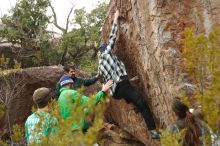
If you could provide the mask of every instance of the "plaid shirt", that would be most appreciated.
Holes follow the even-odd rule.
[[[117,25],[115,24],[112,25],[111,33],[109,38],[109,42],[105,51],[103,52],[102,53],[99,61],[99,65],[98,70],[99,70],[99,74],[103,76],[105,81],[106,82],[110,80],[113,80],[113,84],[110,89],[110,92],[112,96],[115,92],[116,87],[118,82],[120,82],[120,77],[123,76],[127,75],[124,64],[114,55],[112,53],[112,49],[113,49],[116,38],[117,29]]]

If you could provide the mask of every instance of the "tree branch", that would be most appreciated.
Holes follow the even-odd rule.
[[[60,59],[59,64],[64,65],[65,59],[65,57],[68,51],[68,47],[66,45],[64,48],[64,51]]]
[[[67,33],[69,25],[69,19],[74,7],[75,7],[73,4],[72,8],[71,8],[69,13],[67,17],[66,26],[66,33]]]
[[[75,54],[74,54],[70,52],[69,51],[70,56],[74,59],[72,60],[77,60],[90,50],[90,48],[88,48],[84,50],[83,50],[80,48],[78,48]]]
[[[64,35],[67,31],[68,30],[66,30],[60,26],[58,25],[56,13],[53,6],[52,5],[50,1],[49,0],[49,5],[52,10],[53,15],[54,19],[54,20],[53,24],[59,29],[63,32]]]
[[[74,6],[73,4],[72,9],[71,7],[70,11],[67,17],[66,24],[66,28],[65,29],[58,25],[56,13],[53,6],[52,5],[50,1],[49,4],[49,5],[52,10],[53,14],[54,20],[53,24],[59,29],[64,33],[62,34],[66,34],[68,30],[69,24],[70,21],[69,21],[71,13],[72,13]],[[64,51],[60,59],[59,64],[64,64],[64,60],[66,55],[68,51],[68,47],[66,47],[65,46]]]

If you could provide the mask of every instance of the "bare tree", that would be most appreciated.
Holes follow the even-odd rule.
[[[64,37],[65,34],[67,34],[70,22],[70,16],[75,6],[76,5],[72,5],[71,9],[70,10],[66,19],[66,24],[65,28],[60,26],[58,23],[57,18],[57,16],[54,8],[51,3],[50,1],[49,3],[49,7],[51,8],[53,15],[53,19],[54,17],[53,23],[58,29],[62,31]],[[60,59],[59,64],[62,64],[63,65],[65,61],[65,57],[68,51],[68,47],[66,45],[64,49],[64,50]]]
[[[1,78],[0,93],[0,104],[2,104],[4,106],[6,119],[7,119],[8,126],[8,130],[10,137],[11,142],[13,143],[12,132],[12,125],[10,117],[10,103],[17,97],[18,97],[23,90],[26,85],[25,82],[25,78],[22,74],[22,76],[18,76],[16,73],[16,72],[9,73],[9,71],[5,70],[7,71],[1,71],[0,74]]]

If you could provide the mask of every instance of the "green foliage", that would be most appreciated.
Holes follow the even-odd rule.
[[[168,130],[164,130],[161,135],[162,135],[161,137],[161,141],[160,139],[161,146],[172,146],[170,145],[175,146],[182,146],[181,141],[181,140],[183,136],[183,131],[180,133],[175,133],[171,134],[171,132],[167,129]]]
[[[187,29],[184,33],[185,38],[184,41],[184,56],[185,60],[184,61],[189,73],[194,80],[199,89],[195,97],[201,103],[202,107],[202,111],[209,126],[216,132],[220,119],[220,90],[220,63],[219,65],[220,59],[220,28],[215,28],[208,36],[202,35],[195,35],[195,31],[192,29]]]
[[[208,44],[207,39],[202,35],[194,36],[194,30],[192,29],[187,29],[184,33],[185,38],[184,41],[184,52],[185,60],[184,60],[189,73],[193,76],[193,78],[199,86],[200,92],[203,93],[204,87],[203,89],[203,84],[207,75],[207,69],[205,64],[207,64],[208,58],[203,56],[205,55],[204,54],[208,53],[208,48],[207,50]]]
[[[105,3],[101,3],[87,15],[88,23],[89,23],[88,30],[90,38],[90,41],[93,42],[100,43],[100,32],[101,34],[100,30],[102,26],[105,19],[105,15],[107,10],[107,4]]]
[[[18,143],[25,142],[25,138],[24,133],[25,132],[23,127],[22,127],[19,125],[15,124],[14,126],[13,124],[13,133],[12,138],[14,142]]]
[[[50,35],[46,29],[49,23],[50,17],[45,14],[49,5],[49,0],[18,0],[14,8],[12,8],[9,15],[4,15],[1,19],[3,24],[3,28],[0,32],[0,37],[3,38],[9,42],[20,47],[19,53],[22,60],[22,67],[26,67],[35,66],[57,64],[60,60],[58,59],[62,57],[61,53],[67,51],[67,56],[64,57],[67,62],[74,62],[75,64],[79,64],[83,57],[87,57],[87,59],[95,58],[97,44],[101,43],[100,42],[100,30],[104,20],[107,8],[107,4],[105,2],[101,3],[93,10],[90,13],[86,12],[84,8],[81,9],[77,9],[74,11],[75,17],[73,21],[69,21],[74,25],[74,27],[71,32],[63,34],[58,43],[54,43]]]
[[[95,60],[91,60],[84,58],[86,59],[83,59],[80,61],[81,69],[86,72],[89,73],[93,74],[97,74],[98,65],[96,61]]]
[[[5,142],[0,140],[0,145],[3,146],[8,146],[8,143]]]
[[[13,44],[19,45],[21,48],[20,53],[20,57],[26,60],[23,62],[27,62],[29,63],[24,65],[24,66],[39,65],[43,65],[47,64],[47,56],[46,58],[47,53],[45,53],[50,47],[50,40],[49,42],[50,37],[46,31],[47,25],[49,21],[49,17],[46,15],[46,11],[48,6],[48,0],[18,0],[14,8],[11,9],[10,14],[11,15],[5,15],[1,18],[3,25],[4,29],[0,30],[0,36]]]
[[[0,58],[0,69],[3,70],[9,69],[9,66],[8,68],[9,64],[10,58],[8,58],[3,55],[1,55]],[[12,68],[12,69],[15,68],[13,69],[17,69],[21,68],[21,63],[14,59],[13,62],[14,67],[13,65]]]
[[[4,69],[7,68],[8,62],[9,64],[9,58],[6,58],[3,54],[0,58],[0,67]]]
[[[19,125],[15,124],[16,125],[13,125],[12,131],[11,140],[13,140],[13,143],[20,144],[22,145],[26,143],[25,137],[24,134],[25,130],[24,132],[24,127],[23,127]],[[3,146],[7,146],[10,144],[8,143],[12,143],[12,142],[6,141],[1,141],[0,139],[0,145]]]
[[[196,35],[194,29],[189,28],[184,31],[184,46],[183,51],[184,63],[188,73],[189,73],[190,77],[197,87],[197,90],[194,97],[201,105],[202,114],[204,115],[204,119],[205,123],[202,122],[206,128],[206,133],[202,136],[200,138],[204,145],[211,145],[211,141],[210,130],[215,132],[216,136],[220,136],[218,127],[220,123],[220,77],[220,63],[219,65],[220,59],[220,28],[214,28],[208,36],[202,35],[204,34]],[[168,130],[162,132],[161,143],[162,146],[180,146],[186,130],[181,130],[180,133],[175,134],[171,134]],[[189,101],[189,97],[182,98],[182,102],[190,107],[193,105]]]
[[[99,45],[100,41],[100,34],[101,34],[100,30],[104,21],[105,15],[107,8],[107,4],[103,2],[104,3],[101,3],[94,9],[89,13],[86,12],[84,8],[74,10],[75,18],[73,22],[74,27],[71,32],[68,33],[63,36],[63,41],[61,44],[60,48],[61,50],[67,47],[68,49],[68,56],[67,60],[70,62],[74,62],[75,64],[79,64],[81,60],[86,57],[89,59],[92,57],[95,57],[96,49],[98,43]]]
[[[10,69],[8,68],[8,64],[10,59],[8,58],[3,55],[0,57],[0,77],[3,77],[9,73],[15,72],[21,68],[21,63],[14,59],[14,65],[12,69]]]

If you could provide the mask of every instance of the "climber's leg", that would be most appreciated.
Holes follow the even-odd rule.
[[[124,97],[124,98],[131,102],[137,107],[138,111],[140,111],[146,123],[149,130],[157,129],[156,128],[155,123],[153,117],[153,116],[148,105],[147,103],[146,105],[144,98],[140,92],[135,89],[135,88],[130,85],[130,87],[129,92],[131,92]]]
[[[123,81],[117,84],[116,91],[114,95],[113,94],[114,98],[117,97],[123,98],[128,102],[130,102],[134,104],[138,111],[140,111],[147,125],[149,130],[157,129],[156,128],[155,123],[151,112],[149,107],[146,103],[145,105],[144,97],[140,94],[140,92],[135,89],[130,83],[129,80],[123,80]]]

